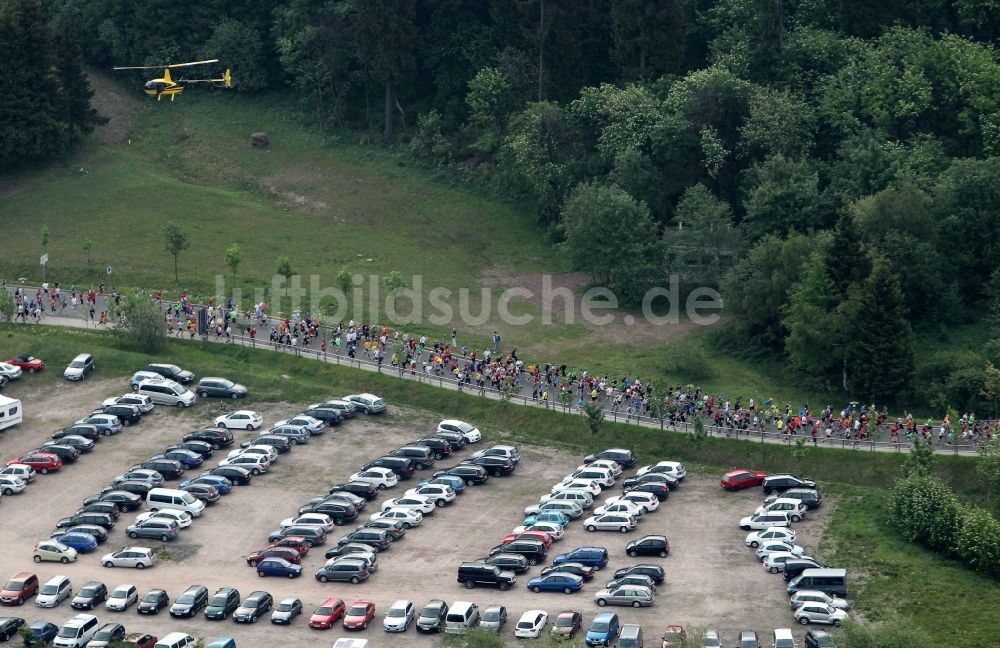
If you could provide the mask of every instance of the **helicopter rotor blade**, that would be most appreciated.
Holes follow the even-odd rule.
[[[114,70],[135,70],[158,69],[165,69],[203,65],[217,63],[219,59],[211,59],[202,61],[190,62],[175,64],[144,66],[121,66],[111,68]]]
[[[176,64],[172,64],[162,67],[169,68],[176,68],[210,64],[214,63],[218,63],[218,59],[210,59],[201,61],[191,62]]]

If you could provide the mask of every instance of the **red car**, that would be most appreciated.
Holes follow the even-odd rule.
[[[357,601],[350,606],[345,614],[342,621],[342,628],[350,630],[364,630],[375,615],[375,603],[368,601]]]
[[[47,474],[51,472],[59,470],[64,464],[57,455],[46,452],[36,452],[8,461],[6,465],[9,466],[15,464],[26,464],[42,474]]]
[[[331,628],[334,622],[343,616],[346,609],[345,603],[341,599],[334,597],[330,597],[315,609],[308,622],[309,627],[320,629],[327,629]]]
[[[247,556],[247,562],[249,566],[256,567],[259,562],[265,558],[282,558],[293,564],[299,564],[301,561],[301,555],[295,548],[289,547],[267,547],[269,548],[254,552]]]
[[[662,648],[679,648],[687,644],[687,634],[683,625],[668,625],[662,637]]]
[[[156,636],[144,633],[133,633],[126,636],[122,641],[123,645],[127,646],[130,648],[154,648],[155,645],[158,639]]]
[[[267,549],[278,548],[291,548],[298,552],[301,559],[309,553],[309,545],[304,537],[298,536],[286,536],[269,545]]]
[[[547,548],[552,544],[553,540],[552,536],[547,532],[539,530],[529,530],[519,534],[509,534],[503,538],[501,544],[505,544],[515,539],[532,539],[541,541]]]
[[[768,475],[764,472],[747,469],[738,469],[727,472],[720,480],[720,485],[727,490],[735,490],[743,488],[759,486]]]
[[[4,362],[20,367],[21,369],[30,373],[35,373],[44,369],[45,363],[43,360],[29,355],[24,355],[6,359]]]

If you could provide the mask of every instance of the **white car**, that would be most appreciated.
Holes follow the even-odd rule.
[[[245,448],[241,448],[230,451],[227,456],[229,460],[241,455],[260,456],[264,457],[272,464],[277,461],[279,455],[278,451],[275,447],[267,445],[255,445]]]
[[[330,533],[334,528],[334,523],[330,516],[319,513],[306,513],[293,518],[287,518],[281,521],[279,527],[284,528],[295,526],[304,526],[322,528],[326,533]]]
[[[794,616],[796,621],[803,625],[807,625],[811,623],[818,623],[839,626],[848,620],[848,615],[846,611],[825,604],[809,602],[804,604],[794,611]]]
[[[155,405],[148,395],[130,393],[118,397],[114,397],[104,400],[102,404],[106,406],[121,404],[132,405],[138,408],[141,413],[147,413],[153,410]]]
[[[39,563],[43,561],[49,561],[60,562],[64,564],[76,561],[78,556],[76,549],[75,549],[55,540],[45,540],[37,543],[33,551],[33,558],[34,562]]]
[[[8,496],[22,492],[26,489],[27,485],[25,480],[15,475],[0,475],[0,491],[4,496]]]
[[[179,528],[188,528],[192,523],[192,517],[188,512],[176,509],[166,508],[154,511],[150,511],[139,514],[135,519],[135,524],[152,518],[156,518],[172,520],[177,522]]]
[[[270,466],[270,462],[264,455],[240,454],[232,458],[228,458],[224,459],[218,463],[218,467],[231,466],[238,466],[247,469],[255,476],[268,471]]]
[[[374,467],[355,473],[349,477],[348,481],[358,481],[372,484],[381,490],[392,487],[398,484],[398,477],[391,469],[379,467]]]
[[[623,468],[618,462],[608,459],[600,459],[588,464],[580,464],[574,472],[591,468],[603,468],[611,471],[612,475],[616,478],[621,475]]]
[[[602,468],[586,468],[567,475],[562,482],[567,483],[577,479],[588,479],[596,483],[603,488],[606,488],[613,485],[615,481],[613,473],[610,470]]]
[[[638,523],[635,518],[625,513],[610,513],[608,514],[591,516],[584,520],[583,527],[590,532],[601,531],[619,531],[622,533],[626,533],[635,529]]]
[[[56,607],[64,600],[68,598],[72,595],[72,586],[69,577],[60,575],[53,577],[39,588],[35,602],[36,607],[49,608]]]
[[[386,632],[405,632],[413,620],[414,616],[414,605],[412,601],[406,600],[397,600],[386,611],[383,623],[383,627]]]
[[[759,514],[767,512],[775,512],[782,511],[787,512],[791,522],[798,522],[805,518],[807,514],[807,508],[805,504],[798,499],[788,498],[778,498],[769,503],[761,505],[755,510],[754,514]]]
[[[512,530],[512,534],[519,535],[526,531],[543,531],[549,534],[553,541],[561,540],[565,534],[565,530],[563,526],[559,524],[551,522],[535,522],[535,524],[529,526],[521,525],[516,527]]]
[[[214,420],[214,425],[221,428],[244,429],[248,431],[255,430],[261,427],[263,420],[262,416],[257,412],[249,410],[238,410],[231,413],[222,415],[218,417]]]
[[[824,592],[816,590],[801,590],[790,597],[790,602],[792,609],[797,609],[808,602],[819,603],[838,609],[848,610],[850,606],[846,600],[836,597],[832,597]]]
[[[519,463],[521,459],[520,453],[517,447],[509,445],[495,445],[488,448],[474,452],[470,458],[477,459],[484,457],[497,457],[509,459],[515,464]]]
[[[786,512],[769,512],[746,517],[741,519],[739,525],[741,529],[746,531],[755,530],[761,530],[773,527],[786,527],[790,525],[790,521]]]
[[[774,527],[764,530],[751,532],[746,536],[745,543],[748,546],[755,549],[765,541],[771,540],[786,541],[784,542],[794,543],[796,536],[796,532],[790,528],[784,527]]]
[[[394,508],[407,508],[419,511],[425,515],[432,514],[436,508],[436,504],[434,500],[421,495],[406,495],[401,497],[390,499],[383,503],[382,508],[383,511]]]
[[[593,504],[594,499],[591,493],[586,491],[575,489],[567,489],[554,494],[545,494],[539,497],[539,504],[543,504],[550,501],[572,501],[578,504],[583,508],[590,508]]]
[[[357,551],[332,557],[326,560],[325,565],[330,565],[344,559],[357,560],[362,561],[367,567],[372,574],[378,570],[377,556],[372,549],[367,551]],[[360,543],[349,543],[349,545],[357,545]],[[368,545],[359,545],[363,547]]]
[[[565,483],[565,481],[554,485],[550,491],[553,495],[560,492],[573,489],[586,491],[596,498],[601,492],[601,486],[588,479],[574,479]]]
[[[283,420],[275,424],[275,427],[287,425],[305,428],[311,435],[322,434],[328,426],[326,422],[307,415],[300,414],[291,419]]]
[[[638,519],[645,513],[644,509],[633,502],[625,500],[621,500],[599,507],[592,512],[596,516],[600,516],[609,513],[625,514]]]
[[[686,469],[680,462],[670,461],[662,461],[655,464],[642,467],[638,469],[636,476],[641,476],[650,473],[661,473],[669,475],[679,480],[683,480],[686,476]]]
[[[404,527],[409,528],[419,526],[423,518],[423,514],[418,510],[410,508],[392,508],[374,513],[370,516],[370,520],[386,519],[398,521],[402,522]]]
[[[791,552],[783,551],[775,551],[767,555],[763,561],[763,565],[770,573],[775,574],[784,571],[786,562],[790,560],[805,559],[811,560],[811,557],[803,554],[795,554]]]
[[[120,550],[103,555],[101,559],[101,564],[105,567],[133,567],[141,570],[155,565],[157,560],[152,548],[145,547],[133,546],[131,547],[125,547]]]
[[[418,495],[428,497],[433,499],[438,507],[442,507],[449,503],[453,502],[457,496],[456,492],[449,486],[442,484],[428,484],[421,487],[413,488],[406,491],[404,495]]]
[[[769,554],[776,552],[788,552],[800,557],[804,552],[804,548],[800,546],[776,540],[763,542],[756,552],[757,559],[763,562]]]
[[[467,443],[473,443],[481,441],[482,437],[480,430],[471,424],[460,420],[442,420],[437,427],[437,432],[450,432],[460,434],[464,437]]]
[[[29,483],[33,482],[36,477],[36,472],[31,466],[24,464],[12,464],[0,470],[0,476],[4,475],[9,476],[16,476]]]
[[[605,506],[622,501],[631,502],[644,509],[647,513],[657,510],[659,505],[659,499],[653,494],[640,491],[631,491],[621,496],[615,496],[608,498],[603,502]]]
[[[14,380],[18,379],[22,376],[23,370],[18,366],[3,362],[0,362],[0,375],[4,376],[9,380]]]
[[[547,624],[548,618],[547,612],[540,610],[530,610],[523,613],[515,627],[515,637],[520,638],[538,638],[541,634]]]
[[[124,584],[118,586],[110,593],[105,605],[106,609],[110,611],[126,611],[130,606],[138,601],[138,592],[136,586],[129,584]]]
[[[583,509],[578,503],[570,501],[549,501],[544,504],[528,506],[524,510],[524,516],[534,516],[543,511],[553,510],[564,514],[571,518],[575,519],[581,517],[583,513]]]

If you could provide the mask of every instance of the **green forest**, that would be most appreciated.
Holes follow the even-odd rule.
[[[295,93],[312,126],[330,142],[363,140],[532,206],[540,233],[562,248],[575,267],[613,290],[625,305],[638,306],[647,289],[677,276],[684,287],[715,286],[723,293],[729,325],[714,334],[716,345],[747,357],[779,358],[807,384],[842,389],[865,401],[918,403],[991,413],[1000,400],[1000,260],[1000,66],[994,44],[1000,27],[1000,0],[855,1],[833,0],[157,0],[1,0],[0,59],[13,82],[0,98],[0,170],[63,156],[98,122],[82,66],[156,65],[211,57],[232,70],[235,91],[249,100],[255,93]],[[940,352],[917,371],[917,337],[972,323],[981,325],[989,342],[973,351]],[[121,80],[138,88],[150,75],[122,72]]]

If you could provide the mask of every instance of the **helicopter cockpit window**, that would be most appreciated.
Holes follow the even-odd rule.
[[[161,90],[165,87],[165,83],[154,81],[148,81],[145,85],[146,90]]]

